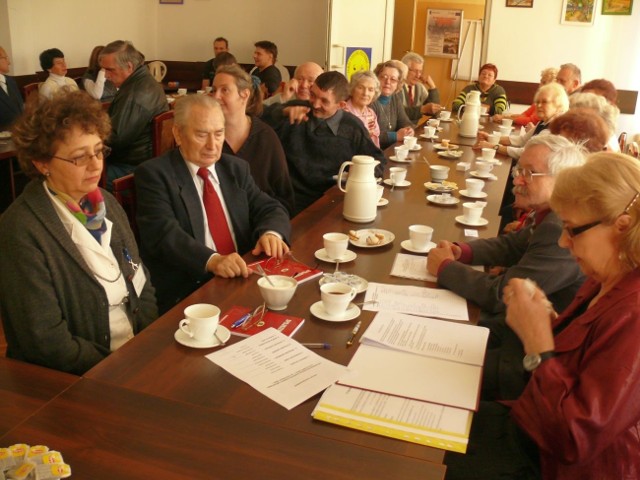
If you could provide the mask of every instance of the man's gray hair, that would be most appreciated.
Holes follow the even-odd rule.
[[[175,101],[174,116],[174,125],[181,130],[187,125],[191,110],[195,106],[214,109],[222,112],[220,105],[215,99],[207,95],[187,95],[179,98]]]
[[[572,63],[561,64],[560,69],[567,69],[571,71],[574,78],[577,79],[579,84],[581,84],[582,83],[581,78],[581,71],[579,67]]]
[[[403,56],[401,60],[404,64],[408,66],[410,62],[414,62],[420,64],[424,64],[424,58],[420,55],[414,52],[409,52]]]
[[[582,93],[575,93],[570,96],[569,99],[570,108],[587,108],[593,110],[603,118],[609,129],[609,135],[614,135],[616,131],[618,118],[620,111],[618,107],[610,104],[603,96],[589,92]]]
[[[145,58],[143,54],[136,49],[130,41],[117,40],[108,44],[100,53],[99,58],[103,58],[105,56],[111,54],[115,54],[115,59],[118,66],[123,69],[128,68],[128,64],[131,63],[135,71],[140,65],[144,64]]]
[[[581,166],[585,163],[585,157],[588,152],[583,146],[575,143],[560,135],[544,134],[540,134],[531,138],[525,145],[525,151],[535,146],[540,145],[547,147],[550,151],[547,160],[548,170],[550,174],[555,175],[565,168]]]

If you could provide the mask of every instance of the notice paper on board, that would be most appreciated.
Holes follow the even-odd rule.
[[[273,328],[269,329],[206,356],[210,360],[272,400],[290,410],[328,387],[347,371],[346,367],[327,360]]]

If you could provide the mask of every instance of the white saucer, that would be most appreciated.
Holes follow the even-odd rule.
[[[437,152],[438,155],[444,157],[444,158],[457,159],[461,158],[464,153],[463,151],[459,150],[455,150],[451,151],[447,150],[443,150]],[[452,153],[454,152],[461,152],[459,153]]]
[[[412,162],[412,159],[408,157],[404,160],[402,160],[398,159],[394,154],[394,156],[390,156],[389,159],[390,160],[394,162],[403,163],[408,163]]]
[[[408,239],[401,242],[401,247],[406,250],[415,253],[428,253],[429,251],[437,246],[435,242],[430,242],[428,243],[426,248],[421,250],[416,249],[413,247],[410,239]]]
[[[439,118],[440,122],[443,122],[448,123],[453,121],[453,119],[451,118],[447,119]]]
[[[480,116],[483,117],[489,117],[489,114],[487,113],[481,113]]]
[[[416,144],[416,145],[408,150],[413,151],[418,151],[422,149],[423,148],[422,145],[418,144]]]
[[[456,144],[449,144],[448,146],[444,146],[440,143],[438,143],[433,145],[433,147],[437,150],[447,150],[451,148],[449,147],[455,147],[456,149],[460,147]]]
[[[407,180],[402,181],[404,182],[400,182],[395,185],[397,187],[407,187],[411,185],[411,182]],[[393,186],[393,184],[391,181],[391,179],[386,179],[382,182],[385,184],[389,186]]]
[[[324,248],[316,251],[314,255],[319,260],[324,261],[330,263],[336,263],[336,260],[328,257]],[[352,261],[357,258],[357,254],[351,250],[347,250],[342,259],[339,259],[340,263],[344,263]]]
[[[438,139],[437,135],[429,136],[425,134],[420,134],[419,136],[424,139],[429,140],[438,140]]]
[[[455,205],[461,201],[458,198],[454,197],[448,197],[448,198],[447,202],[442,199],[442,195],[437,195],[433,194],[431,195],[427,195],[427,200],[433,203],[440,205],[450,206]]]
[[[345,272],[340,271],[335,274],[333,273],[326,273],[320,278],[319,285],[321,286],[328,283],[342,283],[346,284],[355,288],[358,295],[366,291],[368,287],[368,281],[358,275],[345,273]]]
[[[489,179],[493,177],[493,173],[489,172],[485,174],[474,170],[469,172],[471,173],[470,174],[475,177],[482,179]]]
[[[185,346],[193,348],[209,348],[221,345],[220,339],[224,344],[230,339],[231,335],[230,331],[222,325],[219,325],[216,332],[220,340],[213,335],[211,341],[204,343],[197,342],[180,329],[175,332],[174,337],[177,342]]]
[[[389,204],[389,200],[385,198],[382,198],[378,201],[377,205],[378,207],[385,206],[388,204]]]
[[[482,218],[479,219],[477,223],[473,223],[469,222],[466,221],[463,215],[455,216],[455,220],[460,223],[464,225],[471,226],[484,226],[488,224],[490,222],[486,219]]]
[[[458,192],[462,195],[469,198],[473,198],[478,199],[485,198],[489,195],[487,193],[482,191],[476,195],[472,195],[468,192],[469,191],[465,189]]]
[[[346,311],[342,316],[338,317],[329,316],[326,312],[323,307],[322,301],[318,301],[310,307],[310,312],[316,317],[323,320],[334,322],[344,322],[352,320],[356,318],[360,315],[361,311],[359,307],[352,303],[350,303]]]

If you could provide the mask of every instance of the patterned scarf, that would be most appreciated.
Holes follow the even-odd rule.
[[[102,234],[106,231],[106,224],[105,220],[106,214],[106,208],[102,193],[99,188],[89,193],[78,203],[64,192],[54,190],[48,183],[47,185],[48,190],[61,201],[76,219],[85,226],[91,235],[95,238],[98,243],[101,243]]]

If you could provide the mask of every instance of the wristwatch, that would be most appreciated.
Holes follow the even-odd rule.
[[[493,149],[497,151],[499,150],[499,146],[501,145],[497,144],[492,148],[495,148]]]
[[[528,372],[532,372],[544,361],[556,356],[556,353],[553,351],[545,351],[547,352],[528,354],[523,358],[523,365],[524,369]]]

